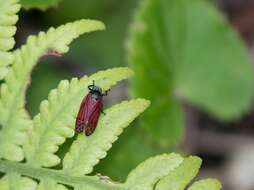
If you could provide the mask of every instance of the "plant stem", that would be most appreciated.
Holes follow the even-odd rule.
[[[20,163],[9,161],[4,160],[0,160],[0,172],[6,173],[9,172],[16,172],[22,175],[41,180],[41,179],[45,179],[49,178],[54,180],[58,182],[59,183],[71,186],[75,186],[79,185],[93,187],[104,190],[123,190],[123,184],[117,184],[110,181],[100,180],[98,177],[94,176],[86,176],[78,177],[67,175],[63,173],[59,170],[48,169],[44,168],[33,168],[24,163]]]

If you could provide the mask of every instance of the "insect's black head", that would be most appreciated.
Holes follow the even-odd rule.
[[[102,96],[102,89],[94,84],[94,80],[93,83],[93,84],[88,86],[88,89],[91,91],[89,92],[93,94],[97,94],[101,96]]]
[[[90,90],[91,92],[96,93],[100,95],[102,95],[102,89],[100,87],[93,85],[92,90]]]
[[[90,93],[95,94],[99,96],[106,96],[108,91],[110,90],[105,91],[105,93],[102,93],[102,88],[101,88],[98,86],[96,86],[94,81],[93,80],[93,84],[88,86],[88,88],[90,91]]]

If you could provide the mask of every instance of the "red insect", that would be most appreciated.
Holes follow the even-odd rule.
[[[89,91],[88,95],[84,98],[80,106],[80,107],[76,120],[76,125],[75,130],[78,134],[84,131],[87,136],[91,135],[94,131],[97,125],[98,120],[101,112],[104,113],[103,110],[103,101],[102,103],[103,96],[106,96],[108,91],[104,93],[102,93],[102,89],[94,84],[93,80],[93,84],[88,86]]]

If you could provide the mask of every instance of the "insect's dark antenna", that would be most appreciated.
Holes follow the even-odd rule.
[[[93,79],[93,84],[88,86],[89,91],[90,90],[93,90],[93,88],[95,85],[95,81]]]

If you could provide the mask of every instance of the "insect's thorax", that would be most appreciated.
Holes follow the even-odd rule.
[[[99,99],[100,101],[101,97],[100,93],[94,92],[92,93],[91,94],[91,98],[93,103],[96,103]]]

